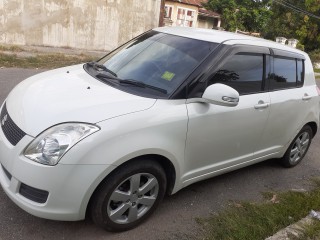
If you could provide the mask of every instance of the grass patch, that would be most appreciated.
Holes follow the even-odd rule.
[[[0,51],[8,51],[15,52],[19,52],[23,51],[23,48],[22,48],[18,46],[12,45],[13,46],[8,46],[0,45]]]
[[[67,56],[63,54],[56,54],[38,55],[34,57],[19,57],[16,55],[9,55],[0,53],[0,67],[8,67],[31,68],[44,68],[48,69],[61,67],[71,65],[78,64],[84,62],[88,62],[96,59],[93,58],[95,57],[90,57],[85,55],[73,56]]]
[[[320,73],[320,69],[314,69],[314,72]]]
[[[216,240],[220,239],[229,240],[252,240],[263,239],[274,234],[281,229],[295,222],[308,215],[311,209],[318,210],[320,209],[320,185],[317,180],[316,187],[312,191],[303,193],[299,192],[269,193],[264,194],[265,200],[261,203],[253,203],[245,202],[235,203],[219,214],[206,219],[200,219],[199,222],[203,225],[205,234],[204,239],[209,240]],[[306,228],[306,236],[316,237],[320,232],[320,223]]]

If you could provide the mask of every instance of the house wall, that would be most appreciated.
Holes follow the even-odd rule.
[[[220,18],[216,18],[208,17],[198,16],[198,27],[201,28],[211,29],[215,27],[218,27],[219,28],[221,23],[221,19]]]
[[[182,8],[195,11],[195,14],[193,27],[211,29],[214,27],[220,27],[221,19],[219,18],[204,17],[198,16],[199,12],[199,8],[200,7],[187,4],[177,2],[168,0],[165,1],[165,6],[169,6],[172,7],[172,14],[170,19],[166,18],[164,20],[165,25],[168,26],[177,26],[177,22],[178,10],[179,7]]]
[[[27,45],[66,47],[78,48],[96,50],[110,50],[145,31],[158,26],[161,0],[0,0],[0,43],[10,44]]]
[[[213,20],[209,18],[201,19],[198,18],[198,26],[199,28],[212,29],[214,25],[214,21]]]
[[[178,13],[178,9],[179,7],[182,8],[195,11],[194,24],[193,28],[194,27],[197,27],[197,21],[198,11],[198,7],[196,6],[185,4],[177,2],[166,1],[165,4],[167,6],[173,6],[173,12],[172,10],[171,20],[173,21],[172,26],[177,26],[176,21],[177,21]]]

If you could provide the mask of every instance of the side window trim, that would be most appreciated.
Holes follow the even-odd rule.
[[[300,59],[305,60],[305,59],[304,55],[297,53],[287,51],[273,48],[274,49],[270,49],[272,53],[275,57],[281,57],[288,58],[292,59],[292,58],[296,59]]]
[[[270,76],[272,72],[273,66],[272,56],[270,55],[265,55],[264,58],[265,62],[264,63],[264,69],[265,71],[263,87],[264,92],[269,92],[270,80]]]
[[[296,69],[296,87],[298,87],[298,59],[294,59],[297,61],[295,61]]]
[[[297,88],[303,87],[305,78],[305,60],[301,59],[296,59],[297,67]],[[302,72],[301,81],[300,85],[298,85],[299,81],[298,80],[298,73],[299,75],[298,70],[298,62],[301,61],[302,67]]]

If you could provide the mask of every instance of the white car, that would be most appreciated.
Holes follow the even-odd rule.
[[[133,228],[147,218],[156,208],[166,193],[173,194],[190,184],[271,158],[277,158],[286,167],[293,167],[303,159],[318,128],[319,122],[319,90],[316,85],[312,65],[307,53],[266,40],[219,31],[190,28],[164,28],[152,30],[121,46],[98,61],[49,71],[29,78],[15,87],[1,106],[0,151],[0,182],[5,192],[19,207],[36,216],[49,219],[71,221],[84,219],[88,211],[96,224],[108,230],[119,231]]]

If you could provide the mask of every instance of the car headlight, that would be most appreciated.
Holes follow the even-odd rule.
[[[30,159],[39,163],[52,166],[57,164],[64,154],[72,147],[77,143],[88,136],[97,131],[101,129],[98,126],[89,124],[79,123],[67,123],[54,126],[48,129],[42,133],[31,142],[24,151],[24,156]]]

